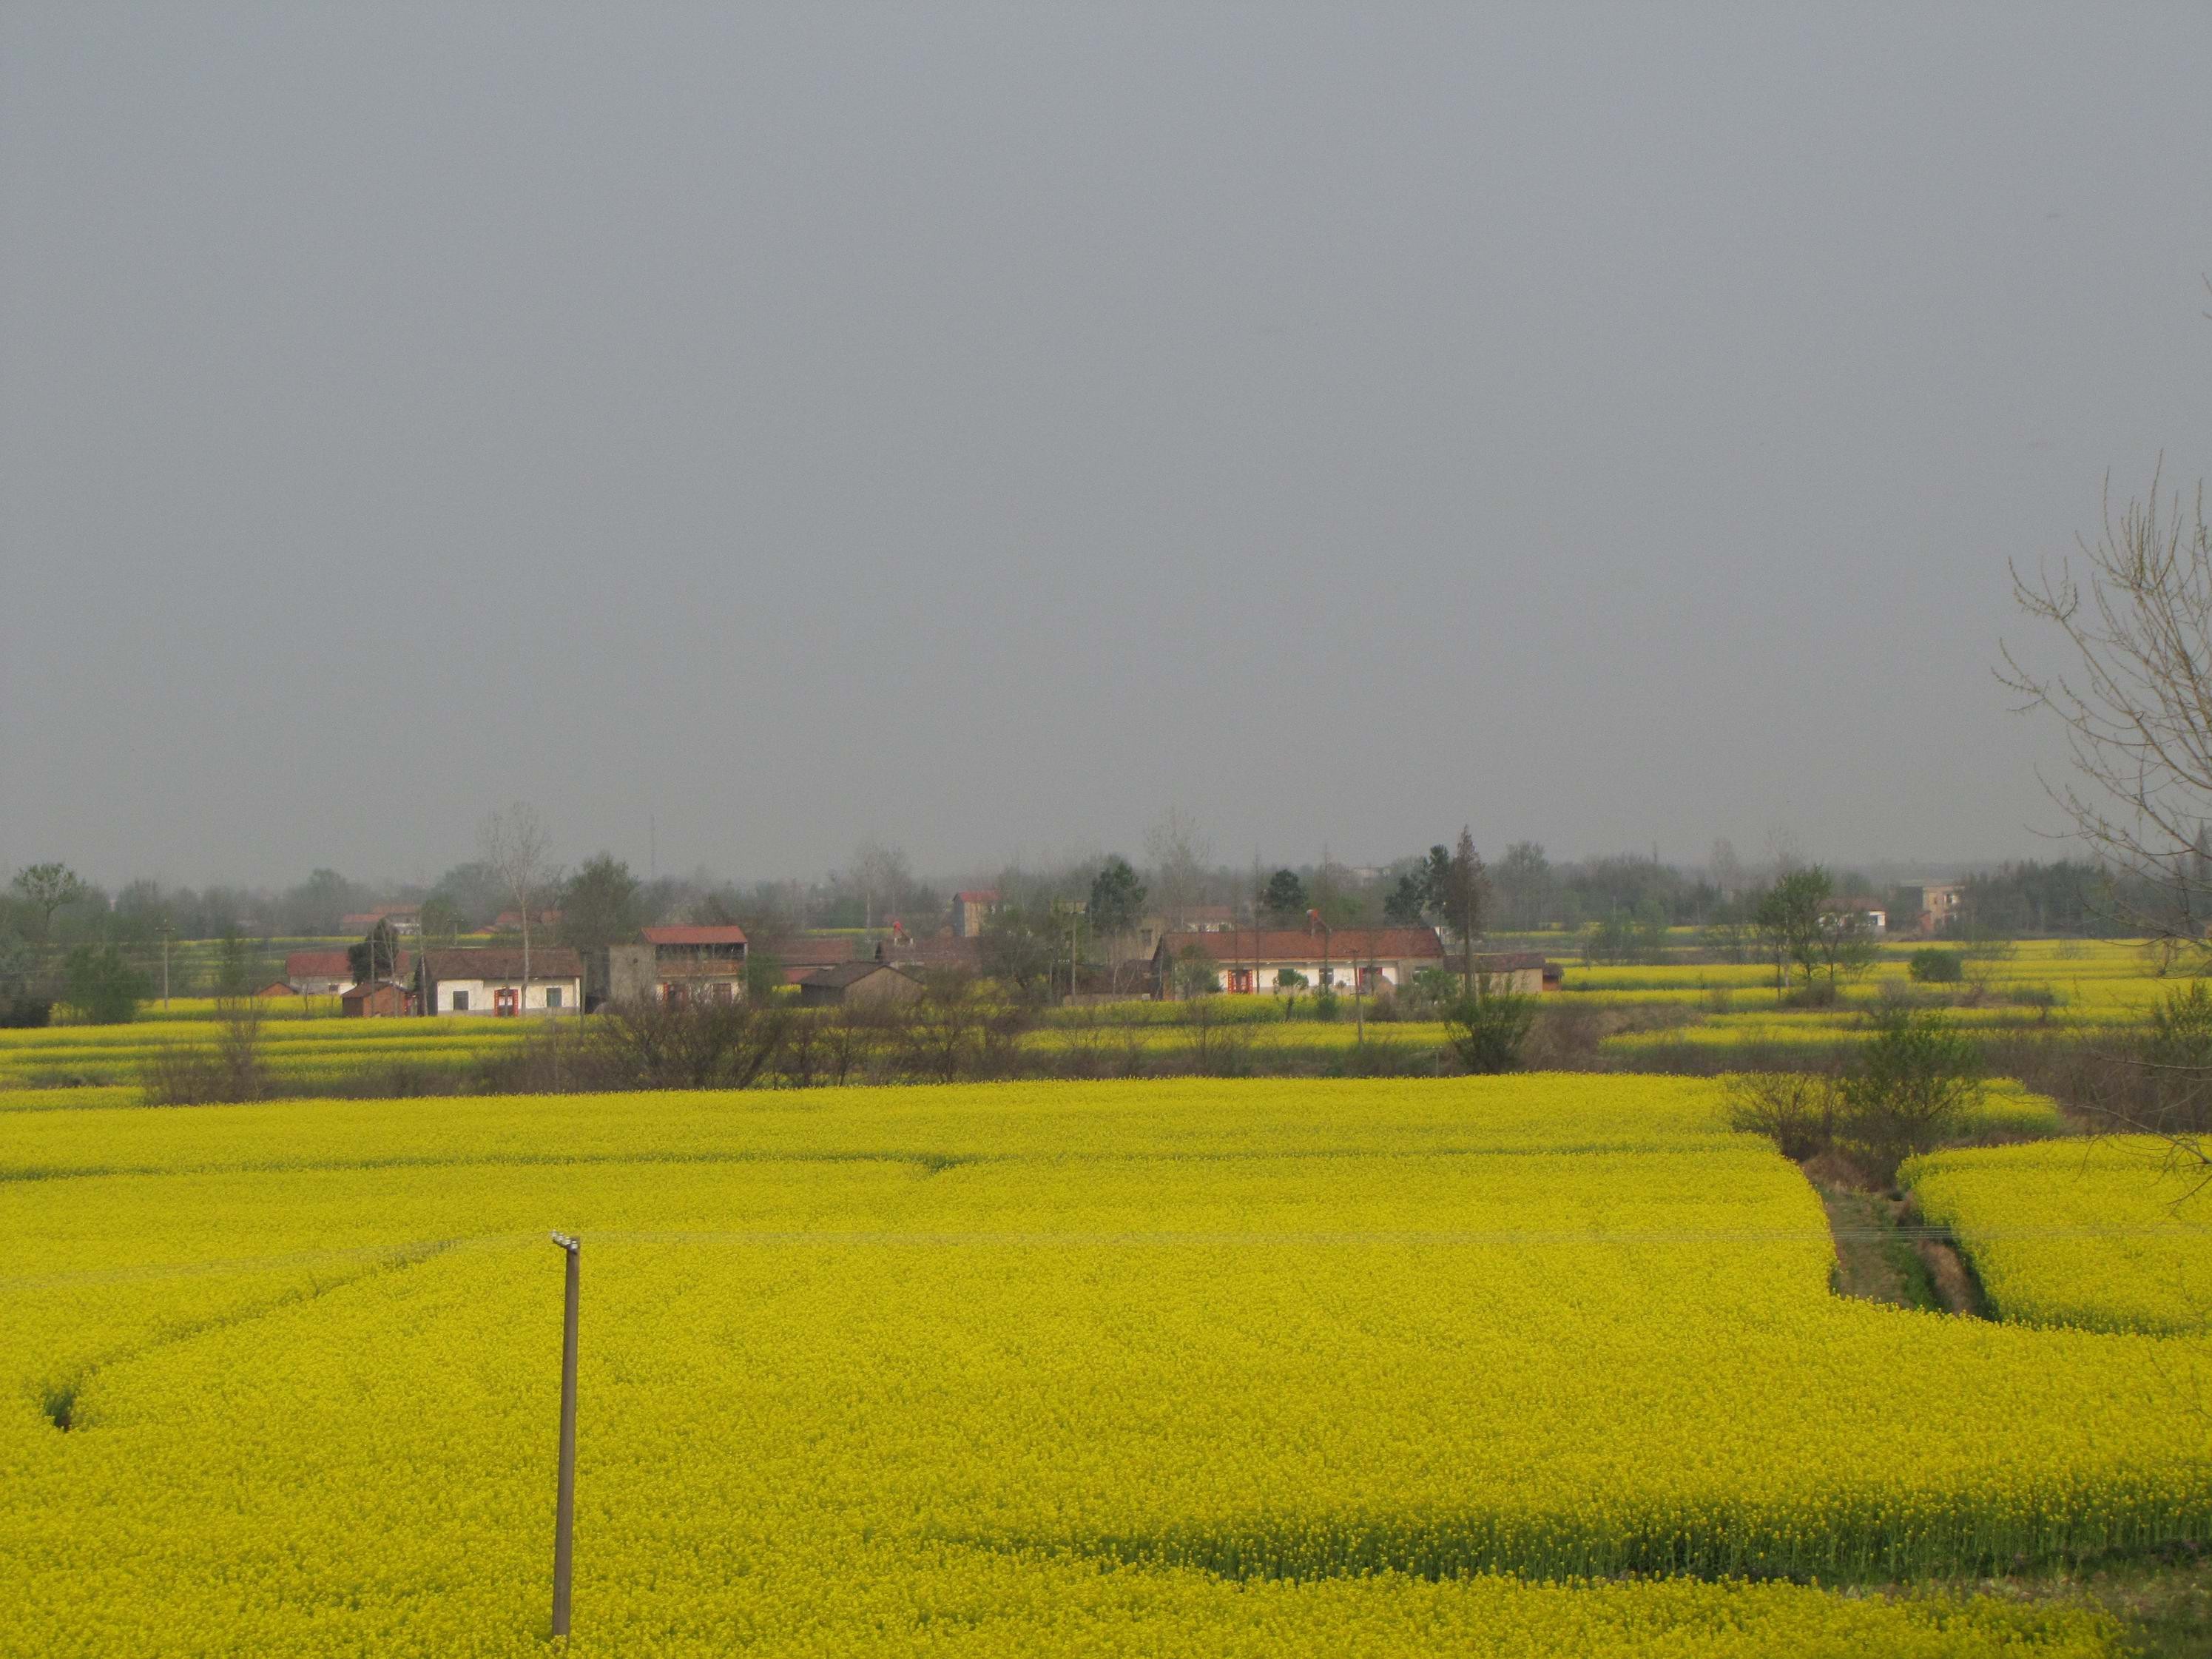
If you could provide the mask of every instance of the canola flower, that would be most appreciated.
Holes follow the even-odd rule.
[[[494,1653],[541,1651],[559,1286],[547,1225],[582,1232],[586,1277],[575,1649],[611,1653],[2094,1654],[2117,1635],[2094,1614],[1948,1597],[1857,1598],[1817,1584],[1963,1571],[2205,1534],[2212,1499],[2206,1449],[2150,1406],[2177,1376],[2212,1379],[2202,1341],[2010,1328],[1837,1301],[1826,1288],[1832,1249],[1811,1189],[1763,1143],[1725,1131],[1717,1091],[1688,1079],[1540,1077],[1430,1082],[1162,1083],[373,1103],[0,1115],[0,1653]]]
[[[2008,1321],[2098,1331],[2201,1334],[2212,1330],[2212,1189],[2203,1183],[2204,1170],[2172,1158],[2168,1144],[2148,1136],[1949,1151],[1912,1161],[1902,1174],[1925,1217],[1951,1230],[1971,1259],[1994,1312]]]

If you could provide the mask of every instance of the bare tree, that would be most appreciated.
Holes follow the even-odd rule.
[[[1153,884],[1170,931],[1182,931],[1204,890],[1206,873],[1212,861],[1212,847],[1194,816],[1177,807],[1170,807],[1146,833],[1144,845],[1152,870]]]
[[[504,890],[514,898],[520,915],[522,947],[522,988],[518,998],[518,1012],[526,1006],[530,980],[532,914],[534,899],[553,881],[553,871],[549,861],[550,838],[538,809],[519,801],[487,817],[479,826],[479,857],[495,872]]]
[[[2027,617],[2058,632],[2069,647],[2067,668],[2048,673],[2034,671],[2005,644],[1998,678],[2030,708],[2054,714],[2065,731],[2074,777],[2045,787],[2103,862],[2161,896],[2155,907],[2123,900],[2128,921],[2153,939],[2182,948],[2212,967],[2204,927],[2212,916],[2212,858],[2207,858],[2206,820],[2212,819],[2212,544],[2201,486],[2190,511],[2177,495],[2161,509],[2155,473],[2149,497],[2114,516],[2107,489],[2099,539],[2081,542],[2081,568],[2071,559],[2039,568],[2033,580],[2013,568],[2014,598]]]
[[[2186,506],[2178,492],[2161,504],[2161,471],[2154,471],[2148,495],[2114,515],[2108,480],[2097,540],[2077,539],[2080,558],[2039,565],[2033,578],[2011,568],[2015,604],[2046,632],[2061,639],[2066,666],[2051,672],[2029,665],[2008,643],[2002,647],[1999,680],[2021,698],[2021,710],[2054,715],[2065,732],[2073,776],[2044,784],[2050,796],[2111,872],[2113,903],[2123,920],[2200,972],[2212,971],[2212,526],[2208,526],[2202,484]],[[2179,1156],[2212,1170],[2212,1151],[2201,1138],[2126,1121],[2123,1126],[2165,1133]]]
[[[863,897],[865,925],[872,930],[879,905],[886,909],[901,900],[913,884],[906,854],[871,837],[862,840],[854,848],[847,878]]]

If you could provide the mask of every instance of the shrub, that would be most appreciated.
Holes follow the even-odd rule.
[[[143,1067],[143,1080],[149,1104],[175,1106],[249,1102],[262,1099],[270,1091],[270,1082],[263,1053],[263,1010],[257,1000],[248,996],[225,1000],[219,1011],[216,1037],[212,1048],[182,1042],[167,1043]]]
[[[1978,1046],[1940,1014],[1895,1009],[1879,1015],[1880,1031],[1863,1045],[1838,1092],[1835,1138],[1878,1180],[1888,1182],[1905,1157],[1931,1150],[1953,1133],[1982,1094],[1983,1059]]]
[[[1834,1139],[1837,1110],[1835,1080],[1826,1075],[1779,1072],[1743,1073],[1729,1079],[1727,1087],[1729,1127],[1771,1138],[1784,1156],[1801,1162],[1827,1150]]]
[[[2124,1109],[2121,1115],[2144,1119],[2142,1126],[2158,1132],[2197,1133],[2212,1127],[2212,994],[2201,978],[2166,994],[2151,1009],[2148,1030],[2142,1043],[2143,1103],[2131,1110]]]
[[[63,1000],[87,1024],[106,1024],[126,1023],[136,1018],[139,1005],[151,992],[149,976],[132,966],[114,945],[82,945],[71,951],[64,966]]]
[[[0,1029],[21,1029],[43,1027],[50,1024],[53,1003],[25,993],[20,993],[0,1001]]]
[[[1934,947],[1916,950],[1908,959],[1907,972],[1912,981],[1922,983],[1960,983],[1964,978],[1963,957],[1959,951]]]
[[[1327,1022],[1336,1019],[1340,1011],[1340,1000],[1338,994],[1333,990],[1325,989],[1316,993],[1312,999],[1312,1014],[1316,1020]]]
[[[1480,1074],[1499,1073],[1521,1068],[1523,1050],[1538,1011],[1534,997],[1506,994],[1493,994],[1458,1000],[1443,1015],[1448,1041],[1468,1071]]]

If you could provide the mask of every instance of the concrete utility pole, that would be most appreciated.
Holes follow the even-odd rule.
[[[563,1359],[551,1636],[563,1638],[569,1633],[572,1571],[580,1240],[556,1231],[550,1238],[566,1255]]]

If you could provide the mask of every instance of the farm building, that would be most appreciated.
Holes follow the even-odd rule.
[[[673,925],[643,928],[638,942],[614,945],[593,957],[587,975],[588,1007],[607,1001],[630,1003],[659,1002],[678,1006],[696,1002],[731,1002],[744,999],[749,944],[742,929],[733,925]]]
[[[980,939],[940,933],[933,937],[895,939],[878,942],[874,951],[875,961],[912,973],[925,970],[972,974],[981,970],[981,955]]]
[[[1107,936],[1102,946],[1109,963],[1118,963],[1150,959],[1162,938],[1172,933],[1226,933],[1237,926],[1232,908],[1219,904],[1199,904],[1188,907],[1182,914],[1180,926],[1167,915],[1155,913],[1141,916],[1129,930]]]
[[[413,998],[408,988],[389,980],[354,985],[340,995],[340,1012],[343,1017],[399,1017],[413,1012]]]
[[[951,915],[951,930],[955,938],[969,939],[979,937],[988,919],[998,910],[1001,902],[1001,893],[994,889],[962,890],[954,896]]]
[[[1420,968],[1445,965],[1443,946],[1434,928],[1393,927],[1369,928],[1229,929],[1217,932],[1167,933],[1159,938],[1152,961],[1155,995],[1172,995],[1174,965],[1191,953],[1216,965],[1224,990],[1236,994],[1279,993],[1283,974],[1296,971],[1306,988],[1373,992],[1406,985]]]
[[[293,986],[284,980],[278,980],[264,986],[254,993],[256,998],[268,998],[298,995],[299,994]]]
[[[583,990],[583,965],[575,950],[560,946],[534,947],[530,953],[528,981],[524,978],[523,951],[518,947],[495,946],[424,951],[415,981],[417,1009],[424,1012],[503,1015],[581,1011]]]
[[[1559,965],[1534,952],[1497,953],[1477,953],[1473,960],[1476,974],[1485,979],[1490,990],[1508,994],[1532,995],[1559,988],[1563,975]],[[1462,963],[1455,957],[1438,965],[1456,970]]]
[[[1919,896],[1918,927],[1923,934],[1936,934],[1955,922],[1963,913],[1965,889],[1961,883],[1915,883]]]
[[[284,979],[293,990],[302,994],[338,995],[353,986],[354,978],[346,949],[304,950],[289,952],[285,958]]]
[[[844,964],[855,959],[854,939],[849,936],[795,936],[781,940],[766,951],[781,969],[786,984],[798,984],[820,969]]]
[[[890,1006],[915,1001],[923,994],[925,988],[920,981],[901,969],[881,963],[862,960],[819,969],[799,982],[802,1006],[834,1005]]]

